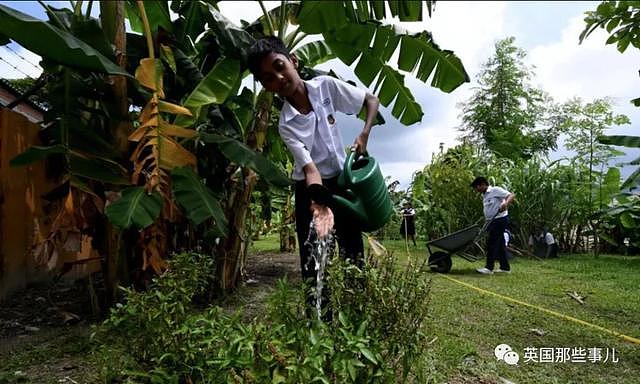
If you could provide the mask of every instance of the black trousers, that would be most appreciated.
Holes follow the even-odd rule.
[[[310,224],[313,217],[310,208],[311,200],[307,192],[306,181],[297,181],[295,191],[295,203],[296,229],[300,254],[301,270],[303,280],[311,279],[315,280],[316,274],[313,262],[310,258],[311,251],[305,244],[309,234]],[[362,231],[359,225],[343,212],[335,208],[335,206],[330,206],[334,215],[335,228],[340,257],[350,260],[360,267],[363,265],[364,246],[362,238]],[[337,177],[329,179],[322,179],[323,185],[329,189],[334,194],[338,193]]]
[[[504,234],[509,221],[507,216],[495,219],[490,224],[488,229],[487,252],[486,269],[493,270],[496,258],[500,264],[500,269],[506,271],[510,270],[510,266],[506,256]]]

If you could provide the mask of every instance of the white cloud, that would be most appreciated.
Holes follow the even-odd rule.
[[[537,79],[543,89],[549,92],[559,103],[577,95],[587,102],[596,98],[611,97],[614,103],[614,112],[626,114],[630,118],[631,124],[612,128],[606,132],[610,134],[639,135],[640,109],[632,106],[629,100],[640,97],[638,71],[640,67],[640,51],[630,45],[623,55],[618,51],[616,45],[605,45],[608,35],[603,29],[597,29],[579,46],[578,37],[584,26],[582,15],[570,19],[563,30],[560,41],[536,47],[530,51],[530,62],[536,66]],[[640,150],[627,148],[619,148],[627,154],[615,160],[611,164],[630,161],[640,155]],[[551,158],[558,158],[570,153],[561,146],[557,153],[552,154]],[[627,177],[633,169],[626,166],[623,170],[623,177]]]
[[[582,16],[577,16],[569,20],[564,30],[560,41],[536,47],[530,51],[529,59],[536,67],[537,80],[541,83],[542,87],[558,100],[563,100],[575,96],[579,96],[585,99],[589,99],[609,96],[625,100],[640,96],[637,91],[640,80],[637,76],[637,72],[640,67],[640,51],[631,45],[623,55],[617,51],[615,45],[605,45],[607,35],[602,29],[598,29],[579,46],[578,37],[585,25]]]

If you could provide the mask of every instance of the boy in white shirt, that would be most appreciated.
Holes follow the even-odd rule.
[[[471,187],[483,196],[483,212],[486,220],[491,221],[488,228],[489,233],[487,244],[487,258],[485,267],[477,269],[477,272],[484,274],[493,274],[494,263],[496,259],[500,262],[500,268],[495,272],[504,273],[510,273],[510,266],[505,253],[504,238],[504,233],[508,225],[508,207],[513,201],[516,196],[503,188],[490,186],[486,178],[482,177],[478,177],[471,182]]]
[[[266,37],[258,40],[251,49],[248,58],[249,69],[266,90],[277,93],[284,101],[280,116],[279,133],[295,160],[295,165],[292,177],[296,181],[295,192],[296,227],[300,253],[303,279],[312,279],[316,277],[313,266],[309,265],[310,251],[304,244],[309,234],[311,220],[313,220],[319,237],[325,237],[335,225],[337,241],[342,256],[360,263],[364,252],[361,230],[356,222],[333,208],[332,195],[338,192],[337,179],[345,162],[345,150],[336,122],[336,113],[357,114],[364,106],[366,110],[366,120],[362,131],[356,138],[351,148],[359,153],[365,153],[371,128],[375,120],[379,104],[377,97],[361,89],[329,76],[320,76],[308,81],[303,81],[297,72],[298,60],[295,55],[290,53],[281,40],[275,37]]]

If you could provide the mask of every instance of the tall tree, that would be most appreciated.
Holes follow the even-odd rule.
[[[619,52],[624,53],[630,44],[635,48],[640,49],[640,3],[627,1],[617,1],[607,0],[599,4],[595,11],[589,11],[585,12],[585,28],[580,35],[580,43],[582,43],[592,32],[598,28],[604,28],[610,35],[605,44],[616,44]],[[640,136],[604,136],[599,139],[604,144],[616,145],[630,147],[640,147]],[[637,168],[625,181],[622,185],[623,189],[640,187],[640,168]],[[640,107],[640,97],[630,101],[637,107]],[[640,165],[640,157],[628,163],[632,165]]]
[[[462,122],[463,139],[501,157],[516,161],[529,158],[538,153],[545,153],[556,148],[557,133],[552,127],[540,127],[540,122],[544,121],[546,108],[551,98],[542,90],[531,85],[531,81],[534,76],[534,71],[524,63],[526,52],[514,45],[515,37],[510,37],[499,41],[495,45],[495,54],[486,62],[477,78],[479,86],[475,88],[473,96],[468,100],[460,105]]]
[[[583,206],[584,220],[589,223],[596,240],[594,251],[598,251],[598,224],[595,213],[605,207],[611,199],[612,195],[619,187],[620,171],[616,168],[608,168],[609,161],[622,153],[611,146],[597,141],[612,125],[630,124],[629,118],[621,114],[617,115],[613,113],[611,102],[607,99],[599,99],[585,103],[579,97],[565,103],[562,108],[562,121],[561,130],[567,133],[566,149],[575,151],[575,157],[579,164],[583,164],[585,171],[580,176],[576,189],[583,190],[586,201],[580,202],[576,201],[576,206]],[[607,185],[616,185],[614,192]]]

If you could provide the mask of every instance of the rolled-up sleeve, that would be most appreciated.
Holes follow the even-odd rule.
[[[335,110],[348,114],[355,114],[359,113],[363,106],[366,94],[366,91],[343,81],[327,75],[325,80],[329,83],[328,89],[329,89]]]
[[[279,129],[279,133],[285,144],[289,150],[292,154],[295,162],[295,166],[298,171],[302,170],[303,167],[313,161],[311,157],[310,150],[306,147],[304,143],[297,138],[288,130],[287,131],[286,125],[280,125]]]

